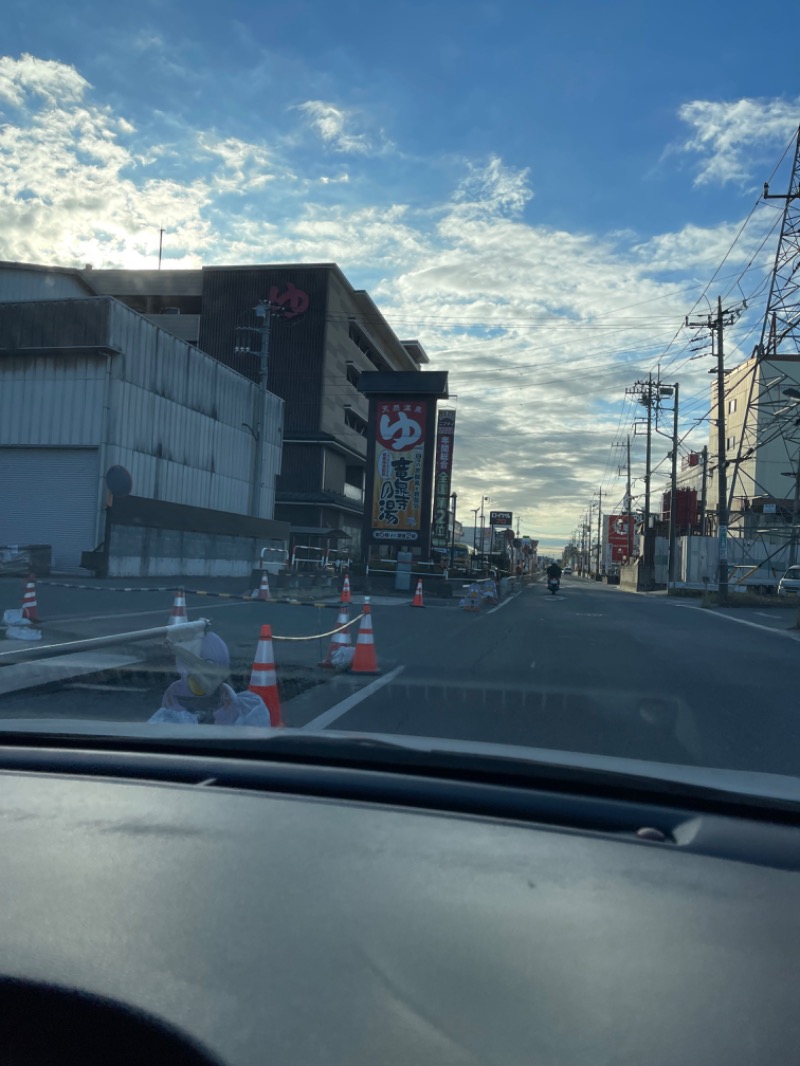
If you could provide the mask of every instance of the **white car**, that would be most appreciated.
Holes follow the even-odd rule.
[[[778,587],[778,595],[783,596],[800,594],[800,564],[789,568],[780,580]]]
[[[563,574],[566,575],[571,575],[572,573],[572,568],[571,566],[567,566],[563,568]]]

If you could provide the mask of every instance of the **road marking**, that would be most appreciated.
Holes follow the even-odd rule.
[[[602,613],[577,612],[576,612],[576,616],[581,617],[592,617],[596,618],[603,617]]]
[[[392,681],[406,668],[402,665],[397,667],[388,674],[377,679],[362,689],[341,701],[305,725],[303,729],[308,730],[312,729],[319,730],[324,729],[353,708]]]
[[[536,663],[535,659],[534,661],[531,662],[530,667],[531,669],[535,669]]]
[[[795,632],[776,628],[749,621],[744,619],[737,618],[727,614],[719,614],[713,611],[707,611],[703,612],[719,619],[728,621],[754,628],[774,634],[784,636],[796,640],[800,637],[800,631]],[[695,610],[704,610],[701,608],[689,608]]]
[[[510,597],[498,605],[487,612],[486,612],[488,616],[508,605],[509,603],[520,595],[519,591],[510,596]]]

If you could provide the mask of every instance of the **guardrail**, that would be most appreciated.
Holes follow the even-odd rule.
[[[56,644],[32,647],[24,647],[0,654],[0,666],[5,662],[12,663],[49,658],[121,644],[140,642],[162,636],[191,636],[200,632],[205,633],[211,624],[207,619],[201,619],[191,622],[179,623],[119,634],[115,634]]]

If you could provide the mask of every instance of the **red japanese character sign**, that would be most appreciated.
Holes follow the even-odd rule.
[[[376,402],[375,415],[375,475],[372,508],[372,529],[385,532],[378,534],[378,539],[414,541],[420,538],[423,463],[425,448],[427,405],[424,401],[398,401],[384,400]]]
[[[283,308],[282,316],[288,319],[293,318],[307,311],[309,304],[309,297],[307,293],[297,288],[292,282],[288,282],[284,291],[280,292],[277,285],[273,285],[270,290],[269,299],[271,305]]]

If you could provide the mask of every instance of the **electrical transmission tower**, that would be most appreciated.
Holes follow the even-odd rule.
[[[771,194],[768,183],[764,184],[764,200],[778,200],[784,203],[782,220],[759,342],[754,349],[747,372],[751,377],[744,421],[730,478],[728,509],[732,507],[739,481],[741,494],[770,494],[755,476],[755,460],[745,480],[742,469],[760,448],[782,438],[788,463],[794,458],[800,438],[796,417],[788,417],[781,387],[788,375],[781,364],[794,365],[791,384],[795,384],[800,366],[800,126],[796,135],[792,167],[786,192]]]

